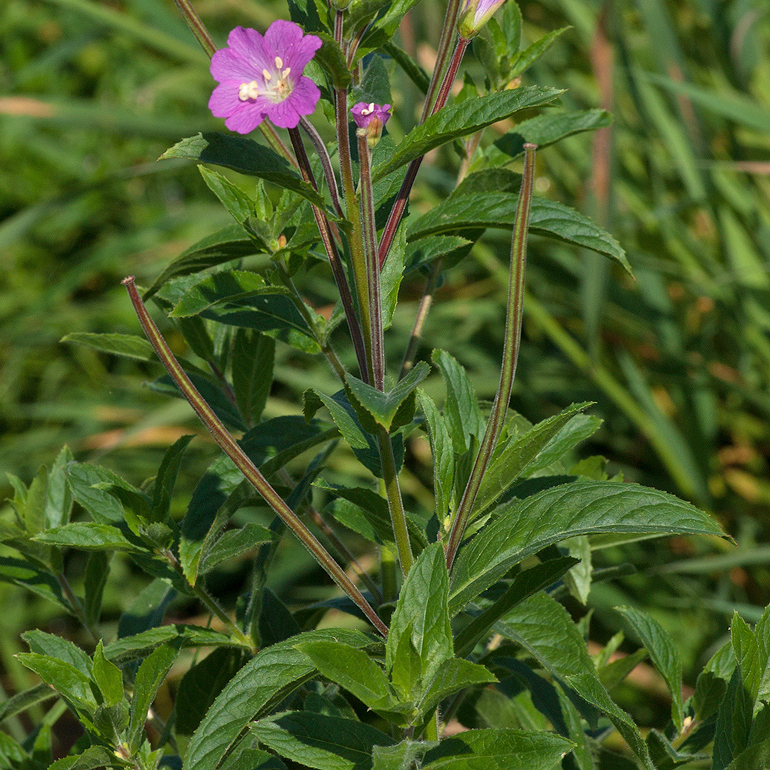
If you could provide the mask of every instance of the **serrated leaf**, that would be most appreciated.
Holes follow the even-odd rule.
[[[68,613],[72,611],[68,601],[64,598],[61,586],[50,571],[40,566],[30,564],[28,561],[6,557],[0,557],[0,581],[11,583],[16,585],[58,605],[63,611]]]
[[[110,643],[105,649],[105,654],[108,659],[119,665],[128,662],[145,658],[155,650],[165,644],[179,644],[181,648],[198,647],[236,646],[232,639],[229,635],[202,626],[179,624],[170,624],[146,630]]]
[[[201,165],[198,169],[207,185],[225,207],[239,225],[245,226],[254,213],[254,202],[244,190],[222,175]]]
[[[461,658],[453,658],[443,662],[432,678],[423,689],[418,706],[423,713],[429,712],[436,708],[444,699],[464,689],[475,686],[488,685],[497,681],[496,677],[483,666]]]
[[[186,435],[181,437],[170,447],[165,452],[156,476],[153,490],[152,509],[150,520],[154,522],[163,522],[167,519],[179,469],[187,446],[194,437],[193,435]]]
[[[539,423],[523,434],[515,437],[500,451],[496,453],[482,480],[473,508],[474,516],[480,515],[520,477],[525,473],[551,441],[572,418],[590,406],[590,402],[571,405],[558,414]]]
[[[247,653],[243,650],[228,648],[218,648],[186,672],[179,683],[175,701],[175,718],[174,725],[176,733],[182,735],[192,735],[220,691],[245,663]]]
[[[542,56],[553,43],[563,34],[572,27],[564,27],[548,33],[522,51],[518,52],[511,63],[511,69],[508,76],[512,79],[520,75]]]
[[[23,632],[22,637],[32,652],[66,662],[74,667],[86,678],[90,678],[92,673],[92,661],[84,651],[68,640],[53,634],[46,633],[38,629]]]
[[[507,229],[513,227],[518,199],[518,195],[508,192],[490,192],[476,194],[471,197],[461,194],[452,196],[413,222],[408,223],[408,241],[444,233],[460,234],[464,231],[491,228]],[[631,269],[624,251],[616,239],[581,213],[556,201],[544,198],[532,198],[528,231],[592,250],[616,260],[630,273]]]
[[[478,729],[460,733],[441,741],[438,746],[429,750],[424,756],[423,766],[432,770],[556,770],[561,760],[574,745],[571,741],[552,733],[506,729]]]
[[[80,719],[88,721],[93,715],[98,705],[92,691],[90,678],[84,674],[69,662],[37,653],[18,653],[17,658],[26,667],[33,671],[49,686],[58,692],[74,706]]]
[[[110,354],[142,361],[151,361],[155,359],[155,353],[150,343],[145,339],[139,336],[114,333],[102,333],[74,332],[64,336],[60,341],[79,344]]]
[[[273,534],[266,528],[253,522],[247,522],[243,527],[226,532],[208,549],[204,551],[199,570],[200,575],[210,571],[223,562],[229,559],[235,558],[256,548],[259,544],[272,541]]]
[[[34,538],[36,541],[60,547],[72,547],[80,550],[91,551],[103,550],[107,551],[118,550],[132,552],[142,552],[143,548],[127,539],[118,527],[92,522],[74,522],[61,527],[54,528],[40,534]]]
[[[432,355],[432,361],[439,368],[446,390],[446,399],[443,410],[445,422],[457,454],[463,454],[470,448],[474,437],[480,441],[485,427],[474,388],[464,369],[456,359],[445,351],[436,349]]]
[[[123,767],[126,765],[121,761],[119,761],[115,754],[103,746],[91,746],[77,756],[69,756],[58,760],[49,766],[49,770],[100,770],[105,767]]]
[[[308,183],[304,182],[292,166],[274,151],[250,139],[215,133],[200,134],[184,139],[162,154],[160,159],[177,158],[190,159],[213,165],[230,168],[242,174],[259,177],[298,194],[320,207],[324,207],[323,198]]]
[[[509,117],[522,110],[547,104],[557,98],[563,90],[531,86],[494,93],[480,97],[472,98],[455,105],[445,107],[420,125],[411,130],[399,144],[390,159],[374,168],[372,175],[374,181],[381,179],[401,166],[423,156],[431,150],[457,138],[474,133],[491,124]]]
[[[762,768],[770,767],[770,737],[763,740],[738,754],[732,762],[727,766],[726,770],[758,770]]]
[[[652,662],[664,678],[672,695],[672,720],[680,733],[683,728],[684,715],[682,697],[682,662],[678,651],[672,640],[660,623],[650,616],[634,608],[628,607],[617,607],[616,610],[621,613],[628,622],[648,652]]]
[[[627,533],[724,535],[716,521],[690,504],[666,493],[632,484],[588,481],[563,484],[545,490],[522,500],[514,500],[498,507],[493,521],[460,550],[452,574],[450,588],[450,610],[453,614],[499,579],[510,567],[547,546],[577,535],[606,532]]]
[[[275,342],[273,338],[252,330],[238,329],[235,335],[231,360],[233,390],[239,408],[247,424],[253,425],[259,421],[265,406],[272,384],[275,353]]]
[[[588,131],[609,127],[612,123],[612,115],[605,110],[593,109],[570,112],[547,113],[518,123],[516,127],[495,141],[485,152],[486,159],[495,166],[506,164],[524,154],[524,143],[535,143],[540,150],[568,136]]]
[[[566,682],[588,703],[606,713],[609,718],[647,770],[654,770],[650,760],[647,748],[633,720],[612,701],[598,678],[582,636],[564,608],[545,593],[539,593],[519,605],[502,620],[495,625],[495,630],[521,645],[532,655],[554,676]]]
[[[356,411],[363,426],[370,433],[378,433],[378,427],[390,432],[410,422],[414,412],[415,388],[431,372],[428,363],[421,361],[389,391],[385,393],[365,383],[361,380],[349,374],[345,377],[349,398]]]
[[[250,238],[242,226],[232,225],[219,230],[190,247],[168,265],[142,297],[146,301],[155,294],[171,279],[194,274],[233,260],[238,260],[266,250],[266,245]]]
[[[43,683],[34,686],[15,694],[3,702],[0,706],[0,724],[12,717],[29,709],[37,704],[57,696],[47,684]]]
[[[325,32],[319,32],[314,33],[322,40],[322,46],[316,52],[314,58],[331,77],[333,85],[337,88],[345,89],[350,85],[351,79],[351,74],[347,66],[346,58],[339,46],[331,35]]]
[[[93,677],[103,697],[106,706],[115,706],[123,700],[124,693],[122,673],[118,667],[104,657],[102,641],[100,639],[94,652],[93,669]]]
[[[284,712],[250,725],[250,729],[259,741],[283,756],[304,766],[326,770],[370,770],[372,750],[376,746],[389,746],[395,743],[394,739],[374,727],[356,720],[304,712]]]
[[[217,765],[228,751],[246,731],[249,722],[264,716],[300,685],[314,676],[317,670],[309,657],[293,647],[305,641],[337,641],[363,650],[373,642],[370,638],[359,632],[341,629],[329,629],[312,631],[264,649],[232,678],[214,702],[188,744],[184,770],[209,770]]]
[[[137,752],[144,737],[144,725],[150,708],[160,687],[163,683],[180,649],[180,645],[177,641],[164,644],[157,648],[142,662],[136,674],[130,712],[130,722],[128,730],[128,741],[132,754]]]
[[[351,693],[370,709],[392,705],[394,701],[393,694],[385,674],[380,666],[363,650],[335,642],[323,641],[296,643],[295,648],[306,654],[312,661],[322,675],[338,684]]]
[[[397,677],[396,669],[402,664],[396,654],[403,635],[407,634],[420,659],[422,677],[429,679],[444,662],[454,657],[453,641],[448,610],[448,600],[449,582],[444,551],[440,542],[428,546],[420,555],[409,572],[400,593],[391,621],[386,647],[386,667],[395,681]]]
[[[449,511],[454,481],[454,454],[452,442],[443,417],[438,410],[432,399],[422,390],[418,390],[417,396],[421,410],[425,416],[427,430],[430,441],[433,463],[434,512],[443,526]]]

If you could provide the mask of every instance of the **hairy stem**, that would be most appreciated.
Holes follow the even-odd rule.
[[[387,628],[363,595],[343,570],[273,488],[227,430],[194,386],[172,353],[147,311],[136,289],[133,277],[128,277],[123,281],[140,322],[147,337],[170,375],[214,439],[273,510],[294,533],[319,564],[362,611],[367,618],[383,636],[387,635]]]
[[[331,229],[329,222],[324,213],[314,204],[312,207],[321,238],[325,248],[340,295],[360,369],[366,372],[367,350],[359,321],[356,315],[352,297],[345,273]],[[290,135],[303,178],[317,189],[307,155],[297,128],[289,130]]]
[[[505,339],[500,381],[486,429],[479,451],[459,505],[454,514],[446,550],[447,565],[450,570],[463,537],[481,482],[499,438],[505,419],[515,374],[520,344],[526,258],[527,233],[533,188],[536,145],[525,144],[524,170],[515,220],[513,228]]]
[[[334,209],[338,216],[345,217],[340,203],[336,178],[333,169],[330,156],[322,139],[314,127],[305,117],[300,117],[300,125],[307,134],[311,141],[321,161],[323,171]]]

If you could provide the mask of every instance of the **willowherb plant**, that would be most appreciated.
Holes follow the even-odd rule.
[[[493,145],[482,141],[484,128],[556,102],[560,89],[521,84],[521,76],[560,33],[520,50],[521,16],[514,0],[449,0],[431,77],[392,39],[413,1],[290,2],[291,21],[277,20],[264,33],[236,26],[220,51],[187,1],[177,4],[209,56],[216,85],[208,106],[235,133],[261,132],[264,142],[220,133],[185,138],[162,156],[198,160],[205,181],[236,222],[183,253],[141,297],[132,277],[124,281],[144,333],[168,373],[156,387],[184,395],[222,451],[201,480],[181,521],[171,517],[171,499],[189,435],[169,448],[152,484],[138,488],[104,468],[75,461],[67,450],[27,488],[16,480],[15,520],[2,522],[3,542],[20,554],[2,567],[79,619],[95,640],[92,656],[63,639],[36,630],[24,635],[31,651],[19,657],[44,683],[5,702],[5,719],[55,696],[81,721],[86,733],[67,756],[49,766],[59,769],[110,767],[251,770],[259,768],[509,770],[618,767],[671,768],[712,759],[714,768],[758,768],[768,752],[768,615],[753,630],[736,617],[731,642],[716,654],[684,703],[678,651],[658,622],[634,608],[621,611],[672,691],[671,722],[645,736],[609,694],[645,653],[610,662],[618,637],[594,660],[586,649],[587,623],[576,625],[557,598],[567,591],[584,602],[592,582],[591,547],[657,535],[722,533],[711,517],[665,493],[608,478],[601,461],[571,463],[567,456],[600,425],[579,403],[534,426],[509,409],[521,333],[527,232],[577,244],[628,265],[617,241],[579,213],[552,200],[533,198],[536,150],[573,133],[608,125],[607,113],[548,112],[525,118]],[[464,368],[447,350],[424,351],[421,332],[442,273],[468,254],[487,228],[511,228],[510,277],[499,385],[490,409],[480,404]],[[287,528],[342,590],[341,598],[290,611],[266,587],[267,568]],[[122,623],[119,638],[103,641],[98,612],[112,552],[122,551],[166,589],[138,624]],[[301,416],[263,417],[278,343],[326,359],[339,384],[335,393],[308,387]],[[461,155],[454,191],[424,214],[407,208],[425,154],[452,145]],[[406,440],[427,433],[433,461],[433,509],[406,504],[400,486]],[[232,617],[207,587],[205,578],[227,559],[245,558],[254,551],[251,588]],[[409,341],[403,350],[385,349],[401,280],[422,273],[425,286]],[[51,732],[40,731],[24,745],[1,733],[0,752],[10,768],[48,767]],[[408,78],[425,96],[418,123],[397,143],[388,134],[389,121],[409,107],[391,94],[390,78]],[[216,628],[162,622],[169,590],[198,599],[217,622]],[[296,284],[311,270],[331,273],[338,304],[328,319],[306,301]],[[150,298],[170,316],[207,370],[175,357],[144,305]],[[348,445],[372,481],[364,485],[337,485],[324,476],[338,444]],[[327,500],[329,517],[371,542],[379,557],[378,570],[364,570],[314,503]],[[187,661],[170,718],[163,725],[152,704],[175,661]],[[147,358],[151,352],[139,337],[80,335],[76,339],[112,352]],[[82,597],[68,583],[63,549],[90,551]],[[232,526],[233,514],[258,503],[276,515],[271,526]],[[481,66],[453,98],[452,92],[471,41]],[[316,628],[323,610],[333,607],[352,616],[347,628]],[[421,386],[434,368],[446,387],[441,409]],[[223,167],[259,179],[253,194],[211,166]],[[295,483],[285,467],[310,450],[318,452]],[[191,666],[181,651],[191,648],[210,653]],[[267,254],[259,270],[243,269],[242,259]],[[606,741],[617,730],[626,749]],[[508,167],[523,156],[521,175]]]

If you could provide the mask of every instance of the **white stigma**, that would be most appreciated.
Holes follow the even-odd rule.
[[[245,82],[240,84],[239,88],[238,97],[240,101],[247,101],[251,99],[255,99],[259,96],[258,83],[255,81],[251,81],[247,83]]]

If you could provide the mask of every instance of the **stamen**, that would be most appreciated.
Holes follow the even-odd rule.
[[[262,73],[264,78],[266,82],[271,80],[272,78],[272,74],[265,68]]]
[[[282,79],[286,79],[290,75],[291,71],[290,67],[284,69],[281,73],[281,75]]]
[[[280,70],[283,66],[283,61],[281,57],[277,56],[275,58],[275,64],[277,69]]]
[[[374,103],[370,103],[368,107],[365,107],[361,109],[361,114],[363,115],[367,115],[371,114],[374,110],[375,105]]]

